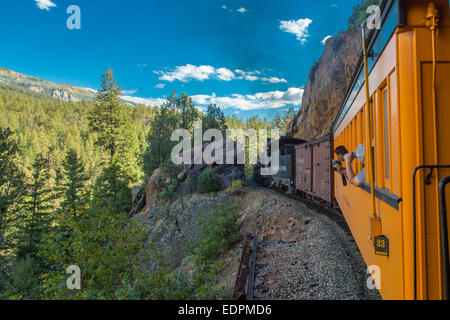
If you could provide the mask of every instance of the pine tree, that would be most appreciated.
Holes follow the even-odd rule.
[[[85,206],[87,202],[86,195],[83,193],[88,177],[85,173],[83,164],[74,149],[69,150],[63,163],[64,173],[64,182],[62,183],[63,199],[61,206],[62,212],[70,212],[75,217],[77,217]]]
[[[279,129],[281,134],[285,133],[291,121],[294,119],[295,115],[295,109],[291,107],[290,107],[286,113],[282,116],[278,113],[276,114],[274,119],[272,120],[273,124],[274,127]]]
[[[6,244],[4,242],[4,237],[10,213],[14,211],[17,207],[17,203],[20,202],[24,192],[23,185],[23,176],[16,164],[18,148],[14,133],[9,129],[0,129],[0,250],[3,249]]]
[[[192,99],[188,97],[189,96],[185,93],[184,92],[180,98],[178,98],[178,109],[180,121],[181,128],[188,130],[194,129],[193,128],[194,122],[197,121],[200,117],[198,110],[195,107],[192,102]]]
[[[59,268],[51,271],[44,277],[43,286],[45,288],[44,297],[51,299],[116,299],[127,298],[134,299],[139,298],[139,292],[135,292],[135,286],[145,278],[145,263],[148,258],[145,251],[147,234],[143,226],[119,212],[115,212],[108,208],[103,208],[96,206],[90,210],[88,215],[80,219],[72,219],[74,234],[70,241],[70,260],[67,255],[51,254],[50,260],[54,264],[64,266],[71,264],[79,266],[83,273],[83,284],[80,290],[68,290],[65,284],[67,279],[66,268]],[[62,251],[54,241],[49,244],[49,250]]]
[[[96,144],[109,152],[111,159],[113,158],[116,153],[123,138],[123,130],[128,124],[130,115],[126,108],[120,102],[120,97],[122,94],[121,87],[117,85],[112,69],[108,68],[107,72],[102,77],[102,89],[98,91],[97,100],[94,109],[90,114],[89,118],[89,122],[91,130],[98,134]]]
[[[121,104],[120,97],[122,93],[121,88],[114,79],[114,73],[109,67],[107,71],[102,77],[102,90],[98,91],[97,102],[89,118],[91,131],[98,134],[96,144],[109,152],[109,161],[96,181],[96,188],[94,196],[98,206],[107,206],[112,210],[118,212],[122,212],[129,209],[131,202],[131,197],[130,184],[137,181],[141,176],[142,169],[139,166],[136,157],[139,150],[139,146],[134,140],[136,140],[136,133],[131,126],[131,110],[124,105]]]
[[[170,103],[165,103],[161,108],[158,114],[157,114],[152,122],[151,127],[147,136],[147,140],[148,146],[144,155],[144,170],[147,175],[151,175],[153,171],[159,167],[163,163],[169,160],[171,155],[171,151],[174,144],[171,140],[171,129],[177,126],[173,125],[177,122],[175,111],[170,108]]]
[[[208,107],[206,115],[204,119],[203,120],[203,129],[205,130],[212,129],[216,129],[220,130],[223,134],[225,134],[227,129],[226,120],[223,111],[216,105],[210,104]]]
[[[53,208],[52,203],[54,199],[52,192],[48,185],[49,178],[48,161],[41,153],[35,160],[32,167],[32,177],[30,182],[26,184],[27,195],[24,204],[24,210],[20,225],[18,238],[20,239],[19,244],[18,256],[21,258],[28,256],[36,257],[42,241],[43,234],[49,231],[51,225]]]

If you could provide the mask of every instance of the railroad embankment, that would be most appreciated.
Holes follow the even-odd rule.
[[[302,203],[271,190],[249,185],[237,194],[223,192],[207,195],[192,194],[181,197],[163,207],[158,205],[139,213],[134,217],[148,228],[148,243],[161,249],[171,257],[173,267],[188,270],[195,268],[191,256],[195,249],[196,242],[201,236],[200,220],[219,207],[238,206],[238,222],[243,240],[248,234],[258,236],[259,240],[254,287],[256,299],[365,299],[376,298],[376,292],[369,292],[366,287],[367,279],[366,268],[355,243],[347,232],[325,215],[314,209],[309,208]],[[217,261],[223,266],[218,276],[218,284],[225,289],[224,298],[232,294],[239,268],[244,240],[235,244],[233,248],[222,254]]]

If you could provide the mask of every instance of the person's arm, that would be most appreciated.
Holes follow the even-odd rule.
[[[352,154],[350,153],[345,156],[346,164],[346,170],[347,176],[350,182],[351,183],[356,186],[360,186],[363,184],[355,174],[351,165],[354,159]]]

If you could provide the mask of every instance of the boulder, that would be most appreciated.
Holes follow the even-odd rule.
[[[151,177],[148,178],[146,185],[146,190],[145,195],[146,193],[146,198],[149,199],[159,192],[160,190],[159,184],[162,182],[163,176],[162,171],[160,168],[156,169],[155,169]]]
[[[215,176],[220,189],[222,191],[230,188],[234,180],[245,180],[245,165],[241,165],[237,164],[243,151],[245,155],[245,148],[239,148],[237,142],[225,139],[217,143],[223,147],[223,157],[219,163],[210,164],[206,164],[201,157],[202,153],[198,152],[196,153],[192,150],[187,152],[191,152],[191,164],[185,165],[185,169],[177,176],[180,183],[177,190],[178,194],[183,195],[195,193],[197,186],[197,179],[204,170],[209,168],[213,170]],[[226,149],[227,145],[234,147],[234,164],[227,164],[226,153]],[[206,150],[209,144],[205,144],[202,148],[203,152]]]

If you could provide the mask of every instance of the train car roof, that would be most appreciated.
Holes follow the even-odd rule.
[[[301,144],[307,142],[304,140],[295,138],[288,136],[284,136],[280,138],[280,145],[283,144],[283,145],[290,144]]]
[[[334,139],[333,134],[331,133],[327,135],[309,142],[306,142],[302,144],[296,146],[296,149],[316,144],[327,141],[333,141]]]
[[[287,145],[296,145],[305,143],[307,141],[288,136],[283,136],[278,140],[279,142],[279,146],[281,147]],[[268,145],[269,148],[271,145],[271,141],[269,141],[267,145]]]

